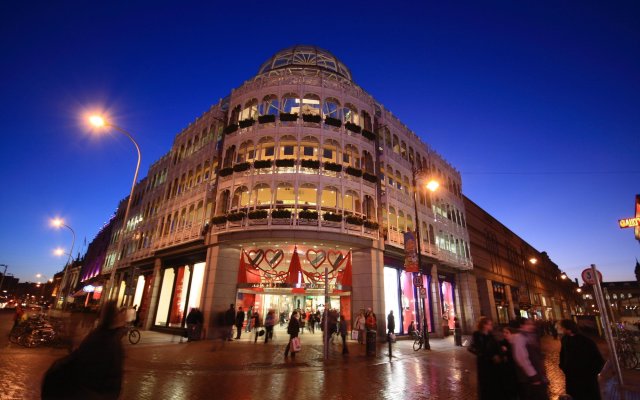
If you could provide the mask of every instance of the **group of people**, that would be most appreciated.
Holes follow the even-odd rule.
[[[377,331],[377,319],[376,315],[371,308],[361,309],[358,314],[354,320],[353,327],[353,332],[358,332],[354,334],[353,333],[354,339],[357,338],[359,344],[365,344],[365,331]],[[391,334],[395,329],[395,318],[392,317],[393,324],[393,328],[389,330],[389,326],[387,327]],[[387,321],[387,325],[389,325],[390,320],[388,316]],[[390,314],[393,315],[391,310]]]
[[[491,318],[481,317],[468,349],[477,356],[478,398],[482,400],[488,399],[497,400],[548,400],[548,381],[544,366],[544,357],[541,349],[540,338],[536,324],[531,319],[521,318],[503,329],[500,341],[494,334],[494,327]],[[597,376],[603,367],[604,361],[595,343],[587,337],[580,334],[576,323],[572,320],[562,320],[559,324],[562,335],[562,346],[560,356],[560,366],[566,377],[566,393],[576,400],[600,400]]]

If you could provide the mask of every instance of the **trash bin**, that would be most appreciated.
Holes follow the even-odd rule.
[[[366,334],[366,355],[369,356],[375,356],[376,354],[376,335],[377,337],[376,331],[374,331],[368,330]]]

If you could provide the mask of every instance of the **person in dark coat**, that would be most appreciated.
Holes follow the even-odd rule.
[[[188,341],[192,341],[199,340],[201,335],[202,327],[204,320],[202,312],[197,308],[192,308],[187,316],[186,320],[188,335]]]
[[[122,338],[126,332],[126,328],[123,328],[124,316],[118,313],[115,301],[110,301],[103,306],[98,326],[88,334],[76,350],[67,356],[55,361],[46,373],[43,379],[41,391],[41,399],[118,399],[121,391],[123,373],[124,351],[122,345]]]
[[[461,325],[458,317],[454,317],[454,342],[456,346],[462,346],[462,334]]]
[[[393,310],[390,310],[390,311],[387,317],[387,327],[388,335],[393,334],[395,330],[395,318],[393,314]]]
[[[243,307],[239,307],[235,318],[236,334],[236,338],[234,339],[239,339],[241,338],[242,328],[245,318],[245,314],[242,308]]]
[[[298,312],[294,311],[291,317],[287,328],[287,332],[290,337],[290,339],[285,349],[284,357],[287,358],[291,349],[291,340],[298,337],[300,330],[300,325]],[[295,358],[295,352],[291,351],[292,358]]]
[[[577,324],[572,320],[565,319],[560,322],[560,327],[563,332],[563,336],[561,340],[560,363],[560,367],[565,375],[566,383],[566,393],[572,396],[574,400],[601,400],[600,390],[597,378],[605,363],[594,341],[580,333]]]
[[[225,323],[226,327],[228,330],[227,340],[231,342],[233,335],[233,327],[235,323],[235,319],[236,315],[235,308],[233,304],[230,304],[230,308],[225,312]]]
[[[348,330],[347,321],[343,313],[340,315],[339,328],[339,333],[342,339],[342,354],[349,354],[346,341],[347,332]]]
[[[493,327],[493,323],[491,319],[483,317],[478,321],[477,329],[473,334],[472,342],[468,350],[477,356],[477,364],[478,400],[494,400],[499,398],[497,392],[498,372],[497,365],[499,361],[498,348],[498,344],[492,333]]]
[[[515,330],[511,328],[507,327],[502,330],[503,335],[503,339],[498,342],[498,353],[500,360],[497,366],[498,386],[499,393],[500,393],[498,398],[508,400],[514,400],[518,399],[518,382],[515,363],[513,358],[510,340],[512,334]]]

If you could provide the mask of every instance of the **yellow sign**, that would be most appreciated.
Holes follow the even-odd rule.
[[[625,228],[636,227],[640,226],[640,217],[637,217],[633,218],[629,218],[618,220],[620,228]]]

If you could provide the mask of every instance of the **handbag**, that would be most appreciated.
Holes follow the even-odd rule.
[[[298,352],[301,350],[301,346],[300,339],[297,337],[295,337],[291,339],[291,344],[292,352]]]
[[[389,340],[393,343],[397,342],[396,341],[396,337],[395,333],[390,333],[389,336]]]
[[[351,333],[351,339],[354,340],[358,340],[359,332],[358,330],[352,330]]]

